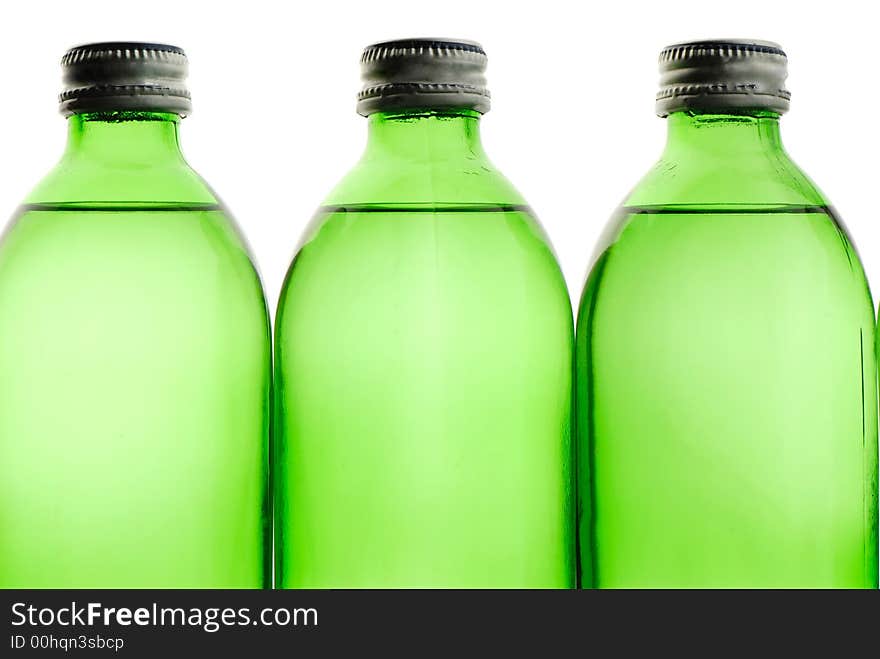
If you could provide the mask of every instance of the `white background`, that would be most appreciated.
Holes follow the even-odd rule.
[[[0,30],[0,108],[3,130],[0,145],[0,214],[8,215],[58,158],[65,143],[65,122],[57,113],[61,55],[71,45],[100,40],[140,40],[166,42],[183,47],[189,56],[194,113],[181,124],[185,156],[227,202],[251,244],[273,309],[288,264],[302,230],[324,195],[357,159],[364,145],[367,122],[355,113],[355,95],[359,87],[358,58],[362,47],[375,41],[414,36],[462,37],[482,42],[489,56],[488,78],[494,106],[483,121],[483,139],[490,157],[530,201],[551,237],[573,295],[577,299],[597,235],[615,206],[659,156],[665,137],[665,123],[654,116],[658,50],[668,43],[698,38],[747,37],[778,41],[788,53],[793,108],[783,121],[783,139],[795,159],[826,192],[850,229],[875,289],[880,291],[880,236],[876,204],[879,134],[876,116],[880,95],[877,21],[870,2],[830,2],[754,0],[703,2],[624,1],[610,2],[408,0],[288,2],[237,0],[233,2],[153,2],[125,0],[4,2]]]

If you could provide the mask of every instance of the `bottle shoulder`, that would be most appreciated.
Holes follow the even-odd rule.
[[[626,228],[642,216],[649,215],[661,222],[665,216],[680,213],[695,217],[721,215],[731,219],[738,214],[771,213],[796,214],[803,211],[814,217],[822,216],[845,236],[845,229],[825,196],[811,179],[782,149],[749,158],[699,157],[681,157],[676,154],[664,154],[630,192],[606,224],[594,251],[592,262],[596,262],[609,246],[618,240]],[[809,225],[804,223],[802,229],[809,232]]]
[[[456,243],[466,251],[465,244],[481,245],[481,259],[522,248],[547,252],[555,262],[552,246],[541,224],[523,197],[506,177],[483,157],[467,161],[440,160],[427,162],[404,162],[390,158],[374,158],[367,154],[346,175],[325,199],[304,231],[291,268],[292,273],[305,252],[323,254],[322,260],[351,251],[363,256],[367,253],[393,255],[410,241],[443,249],[442,242]]]
[[[805,206],[830,206],[829,202],[818,187],[783,149],[758,153],[750,157],[725,157],[721,154],[689,154],[685,157],[675,153],[665,153],[628,194],[622,205],[637,207],[668,206]]]
[[[511,182],[485,156],[474,154],[469,157],[415,160],[386,157],[373,157],[368,153],[345,175],[324,200],[323,206],[366,204],[390,205],[395,204],[481,204],[526,205],[526,201]]]
[[[65,157],[40,180],[24,200],[25,204],[104,203],[203,204],[220,204],[219,199],[202,177],[182,159],[155,164],[131,165],[123,167],[110,165],[94,160]]]

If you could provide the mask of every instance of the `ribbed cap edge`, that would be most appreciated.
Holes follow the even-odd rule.
[[[788,112],[791,94],[784,88],[787,75],[787,56],[780,46],[774,42],[754,40],[720,39],[673,44],[663,49],[659,55],[660,87],[656,97],[657,114],[663,116],[682,110],[763,109],[780,113]]]
[[[59,100],[61,113],[66,116],[77,113],[107,111],[148,111],[176,113],[186,117],[191,111],[191,100],[185,82],[189,65],[183,49],[171,45],[145,42],[103,42],[78,46],[67,51],[61,60],[63,87]]]
[[[361,56],[361,72],[364,85],[358,95],[357,111],[365,116],[378,111],[412,108],[466,107],[485,113],[490,109],[490,97],[484,77],[487,61],[486,53],[478,43],[464,40],[426,38],[422,39],[406,39],[376,43],[365,48]]]

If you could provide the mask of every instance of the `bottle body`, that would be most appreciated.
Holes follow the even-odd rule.
[[[791,162],[778,143],[778,116],[718,116],[681,113],[670,117],[670,142],[660,163],[633,192],[613,220],[585,288],[578,319],[577,359],[582,491],[581,516],[582,562],[597,587],[877,587],[876,512],[877,433],[875,337],[872,302],[861,265],[843,226],[817,190]]]
[[[0,518],[4,531],[0,552],[0,585],[7,587],[262,587],[267,585],[268,513],[266,484],[270,355],[266,309],[258,276],[229,215],[206,186],[176,154],[176,118],[146,114],[119,119],[77,116],[70,119],[73,147],[14,217],[0,247]]]
[[[383,135],[320,211],[288,274],[277,316],[276,351],[278,383],[277,577],[280,587],[567,587],[573,585],[573,517],[570,480],[570,414],[572,333],[568,296],[555,258],[535,219],[516,193],[474,149],[464,161],[457,146],[445,151],[447,142],[476,129],[477,115],[426,114],[393,118],[371,117],[372,130]],[[397,139],[397,133],[417,153],[377,152]]]

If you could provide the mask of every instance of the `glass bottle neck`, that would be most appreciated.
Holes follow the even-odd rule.
[[[664,159],[676,159],[680,157],[693,157],[710,158],[716,155],[727,159],[741,157],[757,156],[783,152],[779,126],[779,115],[771,112],[758,112],[746,114],[695,114],[684,112],[674,112],[667,118],[668,130]]]
[[[479,124],[481,116],[478,112],[466,109],[445,109],[441,110],[416,110],[375,113],[369,116],[368,142],[366,156],[423,161],[427,160],[436,161],[462,158],[485,157],[480,139]]]
[[[179,116],[175,114],[146,112],[75,114],[68,119],[68,137],[65,159],[83,158],[109,166],[142,166],[159,165],[183,161],[178,138]]]

